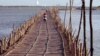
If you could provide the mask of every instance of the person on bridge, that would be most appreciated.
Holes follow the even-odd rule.
[[[47,21],[47,13],[44,13],[44,17],[43,20],[46,21]]]

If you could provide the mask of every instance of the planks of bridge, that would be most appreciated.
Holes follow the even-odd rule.
[[[46,22],[42,20],[40,21],[42,22],[37,23],[37,25],[36,26],[32,26],[29,31],[28,34],[26,34],[22,41],[18,44],[17,44],[15,48],[6,54],[5,56],[64,56],[63,45],[62,39],[61,38],[58,32],[55,27],[53,20],[53,18],[52,20],[49,16],[47,21],[48,22]]]

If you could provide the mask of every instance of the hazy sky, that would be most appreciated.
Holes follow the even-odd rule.
[[[38,5],[66,5],[67,2],[69,2],[69,0],[38,0],[39,1],[37,2],[37,0],[4,0],[0,0],[0,5],[5,5],[3,6],[9,5],[7,6],[14,5],[19,5],[17,6],[22,5],[26,5],[30,6],[37,5],[37,4],[38,3]],[[81,4],[81,0],[75,0],[74,3],[75,6],[80,6]],[[94,0],[93,5],[96,6],[100,6],[100,0]],[[89,0],[86,0],[86,4],[88,7],[89,3]]]

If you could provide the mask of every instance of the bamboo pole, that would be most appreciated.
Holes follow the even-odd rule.
[[[93,0],[90,0],[90,10],[89,14],[90,12],[89,17],[90,29],[90,56],[93,56],[93,32],[92,19],[92,6]]]
[[[2,49],[4,53],[7,47],[6,37],[4,37],[2,41]]]
[[[1,49],[2,44],[2,40],[0,40],[0,55],[2,52],[2,47]]]
[[[65,24],[66,18],[67,8],[67,4],[66,2],[66,7],[64,17],[64,29],[66,27]]]
[[[70,0],[70,13],[69,24],[70,30],[72,34],[72,0]]]
[[[72,35],[72,9],[74,1],[75,0],[70,0],[70,13],[69,24],[70,30]]]
[[[80,44],[80,48],[79,46],[80,50],[80,54],[78,55],[83,56],[82,44],[81,42]]]
[[[1,44],[0,50],[1,48],[0,53],[1,55],[3,52],[3,47],[2,49],[3,44],[3,40],[2,39],[0,44]]]
[[[83,34],[84,38],[83,45],[84,55],[86,56],[87,53],[86,48],[86,18],[85,5],[85,0],[82,0],[82,4],[83,8],[82,7],[83,11]]]
[[[80,33],[82,21],[82,14],[83,16],[82,10],[82,6],[81,8],[81,12],[80,21],[79,26],[78,33],[76,37],[76,41],[78,41]]]
[[[78,44],[79,38],[81,27],[82,22],[82,18],[83,12],[82,14],[82,9],[83,5],[81,8],[81,13],[79,25],[78,33],[76,37],[76,48],[78,48]],[[77,54],[75,55],[77,56]]]

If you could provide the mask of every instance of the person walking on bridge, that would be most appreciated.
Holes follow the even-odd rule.
[[[47,21],[47,12],[45,12],[43,16],[44,16],[43,20],[46,21]]]

